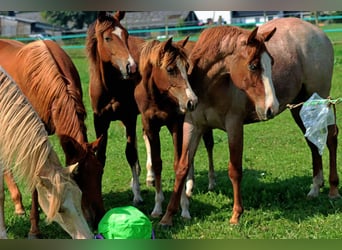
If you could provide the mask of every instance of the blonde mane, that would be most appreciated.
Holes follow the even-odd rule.
[[[163,47],[166,42],[161,42],[157,40],[147,41],[147,42],[143,43],[140,55],[139,66],[139,72],[143,75],[148,67],[148,65],[152,65],[154,67],[166,67],[171,64],[175,62],[176,57],[178,57],[182,60],[187,61],[187,56],[184,48],[180,46],[175,43],[173,43],[172,47],[167,51],[165,51]],[[168,52],[168,56],[165,56],[165,52]]]
[[[29,189],[33,191],[39,180],[38,176],[43,176],[50,179],[52,186],[52,197],[47,216],[47,220],[51,221],[57,212],[60,205],[60,198],[63,187],[61,184],[61,178],[67,178],[62,176],[60,169],[61,165],[58,158],[49,141],[44,125],[31,105],[12,79],[0,68],[0,139],[0,159],[3,163],[5,171],[10,169],[19,180],[24,182]]]

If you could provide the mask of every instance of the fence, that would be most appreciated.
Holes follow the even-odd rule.
[[[157,39],[162,40],[168,37],[173,36],[175,41],[181,39],[186,36],[190,35],[190,40],[197,40],[198,35],[203,29],[214,26],[215,24],[211,25],[196,26],[176,27],[167,27],[155,29],[150,29],[128,30],[129,34],[143,37],[147,39]],[[62,47],[64,49],[81,49],[85,48],[85,43],[86,33],[81,34],[52,36],[45,38],[57,41]],[[334,32],[342,32],[342,16],[321,16],[317,18],[312,17],[304,18],[302,19],[314,23],[318,21],[320,24],[328,23],[322,26],[322,30],[327,33]],[[251,28],[261,24],[259,23],[242,23],[234,24],[229,24],[246,28]],[[29,42],[38,38],[24,37],[14,39],[24,42]],[[335,43],[341,43],[342,41],[332,41]]]

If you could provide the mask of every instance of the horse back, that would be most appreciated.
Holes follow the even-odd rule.
[[[68,82],[78,94],[81,100],[82,98],[82,89],[80,77],[78,72],[74,64],[68,54],[56,43],[50,40],[44,40],[45,45],[46,45],[49,50],[51,55],[54,59],[56,63],[56,65],[59,69],[62,76],[63,75]]]
[[[307,100],[315,91],[324,98],[328,96],[330,91],[333,71],[333,66],[334,56],[332,43],[322,30],[312,24],[297,18],[282,18],[275,19],[261,26],[259,30],[267,30],[273,27],[278,28],[270,41],[266,43],[267,48],[274,60],[274,64],[272,69],[273,81],[280,104],[282,110],[286,108],[285,104]]]

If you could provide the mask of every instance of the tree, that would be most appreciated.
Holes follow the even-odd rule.
[[[82,29],[84,26],[85,23],[88,27],[93,21],[95,21],[97,16],[97,12],[95,11],[45,11],[41,14],[45,20],[51,24],[65,28],[73,28]]]

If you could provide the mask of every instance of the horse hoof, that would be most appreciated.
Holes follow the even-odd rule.
[[[16,210],[15,213],[17,216],[24,216],[25,214],[25,210]]]
[[[135,200],[137,201],[133,201],[133,206],[136,206],[134,207],[140,206],[144,204],[144,201],[142,200]]]
[[[29,233],[28,235],[28,239],[30,240],[39,239],[43,239],[42,235],[40,233],[36,234]]]
[[[341,195],[339,193],[335,194],[331,194],[329,193],[328,197],[330,198],[328,199],[335,200],[342,198],[341,197]]]
[[[161,214],[160,213],[156,213],[152,212],[151,215],[152,218],[160,218],[161,216]]]
[[[155,187],[155,181],[153,180],[146,180],[146,186],[149,187]]]
[[[171,229],[172,225],[164,224],[159,223],[159,227],[163,230],[167,230],[168,231]]]

